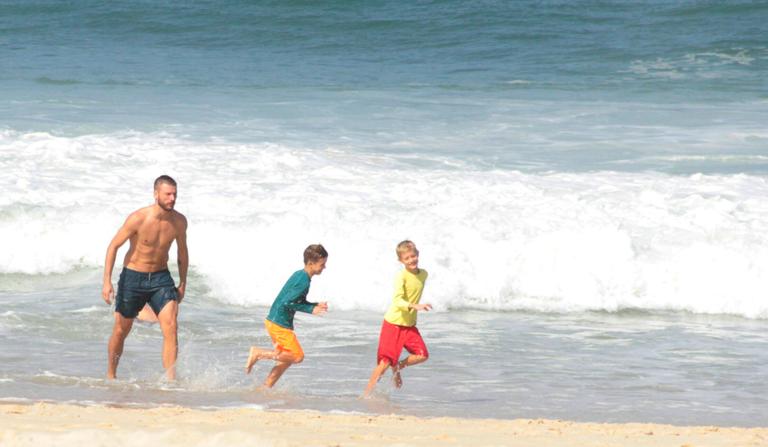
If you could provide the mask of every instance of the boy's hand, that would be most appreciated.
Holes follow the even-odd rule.
[[[413,305],[413,308],[418,311],[423,311],[421,310],[427,311],[431,310],[433,305],[426,303],[422,304],[419,304]]]
[[[328,306],[327,302],[319,302],[313,309],[312,314],[315,315],[320,315],[326,313],[328,310]]]

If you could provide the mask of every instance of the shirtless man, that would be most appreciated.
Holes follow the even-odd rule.
[[[164,174],[156,179],[154,185],[155,204],[138,210],[130,214],[110,243],[106,255],[102,295],[105,303],[110,304],[115,295],[111,279],[117,251],[126,241],[130,240],[130,248],[125,256],[115,301],[114,326],[108,345],[108,358],[107,379],[114,379],[125,341],[139,312],[148,305],[157,317],[163,334],[162,362],[168,379],[175,380],[175,364],[178,350],[177,331],[178,306],[184,296],[189,262],[186,238],[187,219],[174,209],[177,193],[176,181]],[[176,240],[179,277],[179,283],[177,288],[167,268],[169,249]],[[145,309],[142,314],[152,313]]]

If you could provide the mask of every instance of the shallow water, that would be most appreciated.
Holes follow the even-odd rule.
[[[268,308],[232,306],[210,299],[191,283],[180,317],[179,381],[169,384],[163,377],[159,353],[162,337],[157,326],[138,322],[127,342],[116,382],[105,381],[106,343],[111,327],[111,310],[100,301],[98,281],[64,288],[51,292],[5,292],[0,295],[4,310],[0,317],[0,395],[5,401],[30,400],[110,404],[124,406],[182,405],[199,408],[245,406],[274,409],[298,409],[492,418],[542,417],[589,421],[635,421],[752,426],[766,425],[767,386],[762,378],[768,371],[768,338],[765,321],[723,316],[705,316],[683,313],[634,311],[561,314],[440,309],[420,316],[419,326],[432,353],[428,363],[404,371],[405,387],[396,391],[387,376],[370,400],[358,399],[373,366],[381,315],[368,311],[333,311],[322,318],[299,314],[296,329],[307,355],[303,364],[290,368],[274,390],[263,392],[255,390],[270,366],[259,363],[251,376],[244,375],[243,366],[250,344],[270,346],[262,322]]]

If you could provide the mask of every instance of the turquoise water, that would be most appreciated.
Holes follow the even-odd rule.
[[[119,5],[83,1],[75,2],[5,2],[0,11],[3,18],[0,117],[10,130],[51,132],[68,136],[129,130],[164,131],[197,139],[220,138],[352,151],[457,157],[479,166],[545,170],[657,170],[676,173],[708,172],[766,172],[765,135],[768,50],[764,37],[768,7],[760,2],[646,2],[639,4],[623,2],[393,2],[372,5],[343,2],[201,2],[182,4],[153,1]]]
[[[768,5],[763,2],[314,2],[166,2],[154,0],[124,4],[90,1],[7,1],[0,3],[0,366],[0,398],[148,405],[242,406],[487,417],[548,417],[602,421],[654,421],[686,424],[765,425],[768,304],[768,131]],[[159,368],[157,327],[139,325],[129,341],[117,384],[104,382],[104,358],[112,311],[100,301],[100,272],[107,243],[128,213],[151,202],[151,183],[162,172],[176,177],[181,188],[177,208],[189,218],[192,279],[181,316],[180,383],[164,384]],[[408,376],[403,392],[384,385],[374,401],[356,400],[370,371],[378,328],[391,296],[394,245],[404,237],[416,240],[430,277],[424,296],[436,310],[419,321],[434,358]],[[264,371],[247,378],[240,370],[250,343],[267,343],[260,320],[305,246],[321,241],[331,252],[328,270],[313,284],[311,297],[329,300],[332,311],[325,319],[302,318],[297,328],[308,349],[308,361],[289,373],[273,395],[253,392]]]

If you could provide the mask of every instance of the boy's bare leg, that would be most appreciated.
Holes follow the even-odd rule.
[[[252,368],[259,360],[264,359],[275,359],[279,355],[279,351],[273,350],[267,350],[261,349],[255,346],[252,346],[249,351],[249,356],[246,362],[245,368],[248,375],[251,372]]]
[[[178,307],[178,302],[174,301],[168,301],[160,312],[158,318],[163,337],[162,360],[163,366],[166,371],[166,375],[169,380],[176,380],[176,375],[175,365],[177,360],[178,350],[177,323]]]
[[[303,361],[303,356],[299,357],[290,352],[277,350],[269,351],[258,348],[254,346],[250,348],[249,355],[246,365],[246,373],[250,373],[254,364],[260,360],[265,359],[274,360],[277,364],[273,368],[263,384],[262,388],[271,388],[291,365]]]
[[[112,334],[108,343],[108,360],[107,379],[116,379],[116,372],[120,357],[123,352],[125,338],[128,336],[132,327],[133,319],[123,317],[119,312],[115,312],[115,322]]]
[[[265,380],[263,387],[266,388],[272,388],[279,379],[283,374],[294,362],[292,361],[278,361],[269,374]]]
[[[396,388],[401,388],[403,383],[402,376],[400,371],[406,367],[413,366],[424,362],[429,358],[421,355],[410,354],[407,358],[402,360],[395,366],[393,366],[393,380]]]
[[[406,358],[402,360],[398,363],[398,369],[402,370],[403,368],[413,366],[425,362],[428,358],[428,357],[420,355],[411,354]]]
[[[380,379],[384,372],[390,367],[390,363],[385,360],[381,360],[373,370],[366,388],[363,393],[362,397],[368,397],[371,393]]]
[[[285,351],[281,351],[276,349],[272,350],[267,350],[252,346],[249,351],[249,355],[245,366],[247,375],[251,372],[252,368],[259,360],[266,359],[281,362],[297,363],[301,361],[296,359],[296,358],[292,353]]]
[[[396,388],[401,388],[403,384],[402,376],[400,372],[402,368],[399,363],[397,365],[392,367],[393,373],[393,382]]]

